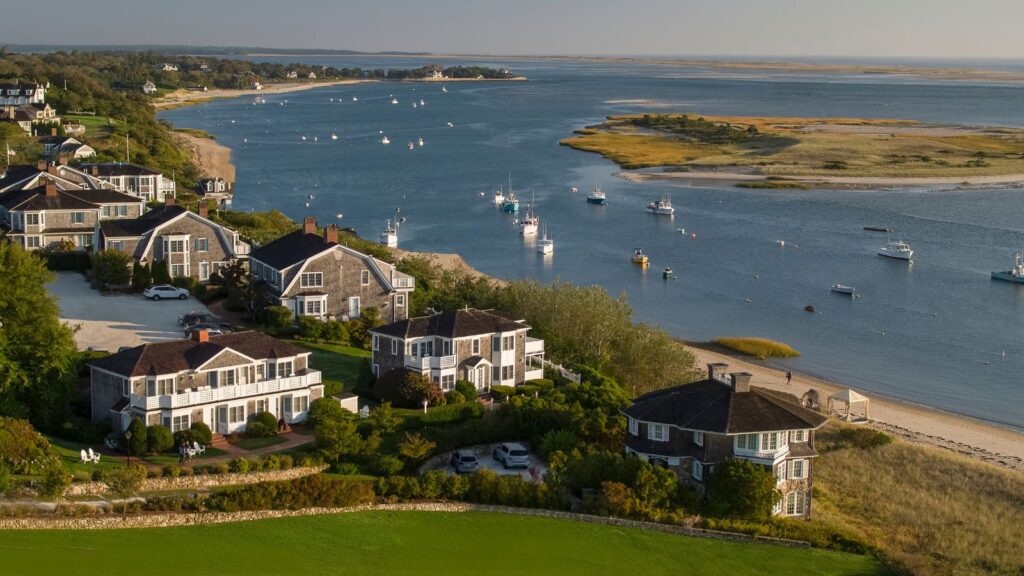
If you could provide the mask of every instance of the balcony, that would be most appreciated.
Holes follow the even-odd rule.
[[[425,357],[409,356],[405,356],[405,366],[413,370],[424,371],[430,369],[438,369],[451,368],[455,367],[457,363],[457,359],[455,355],[448,355],[446,356],[429,356]]]
[[[536,338],[527,337],[525,344],[525,354],[529,356],[536,355],[544,355],[544,341]]]
[[[133,407],[146,410],[167,409],[185,407],[240,398],[252,397],[293,390],[297,390],[320,384],[322,374],[318,371],[309,371],[302,375],[259,382],[199,390],[192,390],[172,395],[148,396],[132,394],[130,400]]]
[[[415,281],[412,277],[394,277],[393,284],[396,289],[413,289]]]

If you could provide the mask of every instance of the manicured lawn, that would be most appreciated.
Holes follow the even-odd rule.
[[[111,121],[107,117],[83,115],[82,116],[72,115],[64,115],[63,120],[73,123],[82,124],[86,129],[85,138],[104,138],[110,135],[113,129],[111,125]]]
[[[232,442],[233,445],[246,450],[255,450],[269,446],[285,442],[286,438],[282,436],[275,435],[261,438],[242,438]]]
[[[336,380],[342,382],[346,391],[358,386],[369,386],[373,380],[370,365],[371,352],[363,349],[347,346],[296,341],[294,342],[312,351],[311,367],[322,371],[323,379]]]
[[[62,439],[47,436],[48,439],[51,443],[52,449],[61,459],[68,471],[73,474],[79,471],[83,471],[91,473],[96,470],[104,470],[112,467],[123,466],[123,463],[108,457],[110,450],[100,450],[101,458],[99,464],[87,464],[81,462],[80,454],[80,450],[89,448],[89,445],[81,444]]]
[[[94,531],[34,530],[0,532],[0,546],[5,574],[241,574],[447,574],[451,573],[592,575],[599,574],[690,575],[805,574],[828,575],[871,575],[888,573],[874,558],[833,552],[680,537],[671,535],[543,518],[482,513],[366,512],[341,515],[267,520],[242,524],[168,528]],[[145,558],[145,562],[130,562],[130,558]]]
[[[174,465],[178,465],[179,459],[177,452],[148,456],[144,457],[145,461],[157,465],[163,466]],[[202,456],[194,458],[186,462],[185,466],[192,466],[207,463],[206,459],[226,455],[225,451],[215,448],[207,447]]]

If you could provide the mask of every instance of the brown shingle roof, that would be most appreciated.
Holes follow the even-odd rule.
[[[197,368],[224,350],[228,349],[255,359],[290,357],[310,353],[305,349],[255,331],[246,331],[222,335],[211,336],[208,342],[202,343],[192,340],[182,340],[145,344],[90,362],[92,366],[128,377],[163,374],[170,374]]]
[[[530,328],[525,324],[508,318],[492,310],[461,309],[431,316],[408,319],[372,329],[371,332],[399,338],[410,338],[428,336],[436,336],[455,338],[519,330]]]

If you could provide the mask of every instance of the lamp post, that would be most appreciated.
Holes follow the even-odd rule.
[[[126,467],[130,466],[131,448],[130,439],[131,441],[132,434],[130,430],[125,432],[124,436],[126,440],[126,448],[127,454]]]
[[[425,414],[427,413],[427,409],[429,402],[427,399],[422,400],[423,410]]]

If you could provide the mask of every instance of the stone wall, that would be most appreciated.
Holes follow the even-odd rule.
[[[173,477],[151,478],[144,480],[139,490],[142,492],[181,489],[197,489],[229,485],[248,484],[286,480],[307,476],[321,472],[327,467],[296,467],[287,470],[267,471],[246,473],[212,474]],[[75,496],[106,493],[108,487],[102,482],[85,482],[72,484],[66,495]]]

